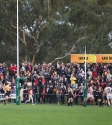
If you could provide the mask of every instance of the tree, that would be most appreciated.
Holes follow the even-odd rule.
[[[48,25],[50,20],[51,20],[51,15],[50,11],[49,0],[45,1],[47,0],[42,1],[44,2],[44,6],[41,6],[39,0],[35,0],[29,1],[31,0],[24,1],[20,0],[19,3],[19,29],[20,33],[19,38],[22,44],[19,45],[22,46],[24,45],[25,51],[26,49],[26,54],[32,56],[32,64],[34,63],[36,55],[39,52],[40,48],[40,44],[38,40],[39,38],[40,32]],[[10,0],[12,1],[2,1],[1,4],[1,11],[3,15],[6,17],[2,19],[6,21],[7,22],[2,24],[4,24],[4,27],[3,25],[0,27],[6,31],[5,33],[11,36],[14,35],[16,39],[16,20],[16,1]],[[6,27],[6,23],[7,23],[8,27]],[[17,43],[16,42],[16,40],[15,38],[15,41],[15,42],[12,43]],[[15,47],[16,44],[14,44]],[[6,43],[6,40],[5,41]],[[8,45],[8,42],[7,43]]]
[[[33,65],[36,62],[42,62],[44,61],[49,62],[53,62],[59,59],[64,59],[61,57],[66,57],[72,53],[83,53],[83,46],[87,46],[88,53],[111,53],[111,47],[108,45],[111,43],[111,39],[110,35],[112,31],[112,21],[111,23],[112,17],[112,4],[111,0],[105,0],[101,1],[95,0],[60,0],[33,0],[19,0],[19,17],[20,51],[21,62],[25,58],[32,62]],[[12,48],[16,51],[16,1],[12,0],[8,1],[9,0],[1,0],[0,3],[1,7],[0,10],[0,18],[1,16],[0,25],[0,38],[4,43]]]

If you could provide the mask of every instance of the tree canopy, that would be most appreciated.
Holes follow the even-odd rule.
[[[87,53],[111,53],[112,51],[110,44],[111,44],[112,40],[112,0],[19,0],[19,32],[20,54],[20,61],[31,61],[33,65],[36,62],[54,62],[58,58],[62,59],[72,53],[84,53],[84,46],[87,46]],[[0,52],[1,50],[0,56],[1,61],[11,62],[10,61],[16,62],[16,42],[17,32],[16,34],[17,28],[16,26],[17,22],[17,5],[16,0],[0,0]],[[66,57],[67,61],[69,61],[69,57]]]

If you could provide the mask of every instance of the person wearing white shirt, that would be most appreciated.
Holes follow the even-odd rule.
[[[108,83],[107,85],[104,91],[105,91],[107,98],[107,102],[109,107],[112,103],[112,89]]]
[[[89,68],[87,73],[89,76],[89,78],[92,78],[92,72]]]

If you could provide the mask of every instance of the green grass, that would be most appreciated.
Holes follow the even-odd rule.
[[[94,106],[86,106],[88,107],[76,106],[70,107],[59,105],[52,105],[46,104],[48,105],[41,104],[33,105],[35,106],[28,104],[22,104],[18,106],[19,105],[12,104],[8,104],[5,106],[2,104],[0,104],[0,125],[111,125],[112,123],[111,117],[112,115],[112,110],[111,106],[110,108],[106,106],[102,107]]]

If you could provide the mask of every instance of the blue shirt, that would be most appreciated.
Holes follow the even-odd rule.
[[[4,71],[4,67],[1,67],[0,70],[0,72],[4,73],[5,69]]]

